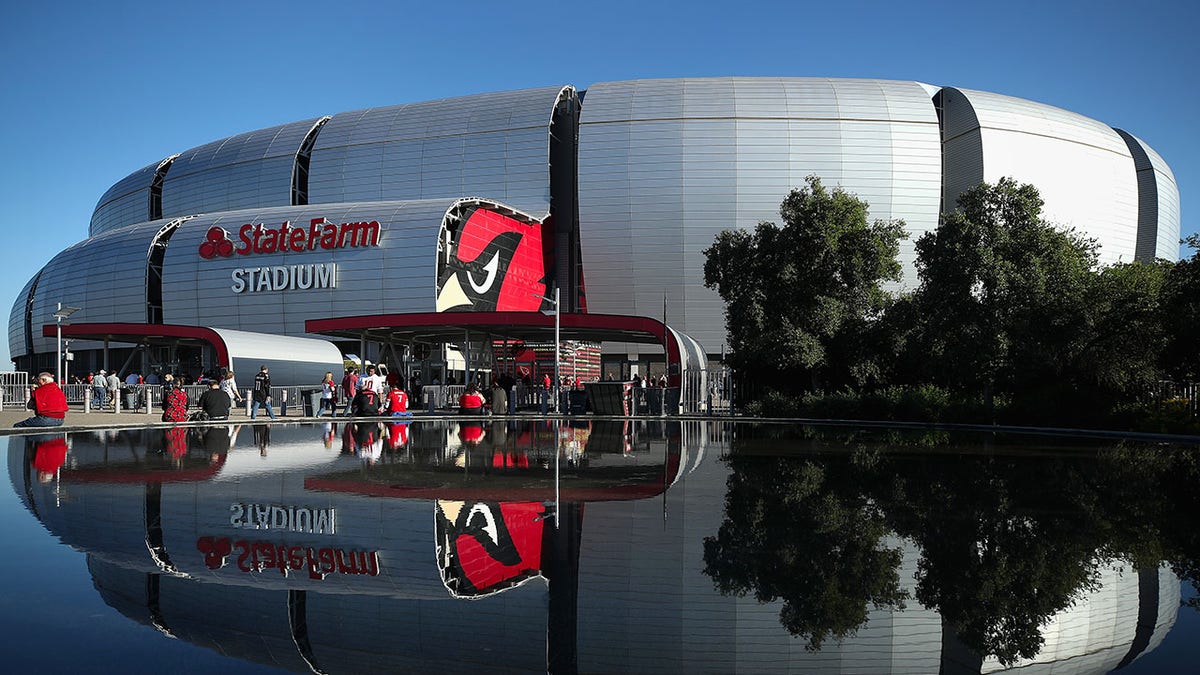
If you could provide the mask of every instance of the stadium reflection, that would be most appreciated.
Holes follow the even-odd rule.
[[[1188,536],[1174,536],[1181,513],[1195,513],[1195,450],[1017,443],[991,437],[988,448],[941,435],[744,425],[709,421],[477,422],[374,423],[147,430],[11,438],[9,474],[25,506],[61,541],[86,554],[88,571],[105,602],[130,619],[230,657],[306,673],[382,670],[606,672],[787,670],[917,672],[1048,672],[1069,658],[1074,672],[1106,672],[1151,653],[1175,623],[1181,573],[1196,556]]]

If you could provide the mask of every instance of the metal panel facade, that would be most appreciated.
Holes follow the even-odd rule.
[[[723,228],[753,226],[761,220],[778,221],[778,206],[787,193],[814,173],[829,187],[839,185],[869,202],[871,218],[903,218],[914,237],[936,226],[941,188],[941,154],[938,121],[926,90],[918,83],[863,80],[764,78],[722,78],[597,83],[587,91],[581,120],[579,161],[581,235],[590,311],[660,317],[666,304],[666,321],[701,341],[710,352],[718,352],[724,339],[723,305],[716,294],[703,287],[703,252]],[[901,251],[908,285],[913,283],[913,248],[910,240]]]
[[[1101,263],[1132,262],[1135,257],[1138,199],[1134,162],[1126,144],[1115,131],[1097,121],[1047,105],[992,93],[958,89],[963,97],[946,103],[946,116],[954,115],[953,105],[970,105],[980,125],[984,181],[995,182],[1004,176],[1035,185],[1045,202],[1043,216],[1049,221],[1099,239]],[[951,204],[956,195],[948,195],[947,204]]]
[[[147,221],[149,217],[149,198],[150,190],[157,168],[161,162],[155,162],[136,171],[115,184],[102,196],[94,210],[89,229],[89,235],[94,236],[112,229]]]
[[[1158,153],[1142,140],[1118,128],[1116,132],[1125,140],[1134,158],[1137,172],[1139,203],[1139,214],[1137,248],[1140,259],[1164,258],[1172,261],[1177,257],[1181,229],[1178,188],[1170,168]]]
[[[182,154],[171,166],[164,179],[162,190],[162,215],[166,218],[239,209],[275,206],[290,206],[293,169],[296,155],[304,139],[317,120],[311,119],[238,135],[201,146]]]
[[[310,159],[309,204],[354,201],[407,200],[480,196],[496,199],[531,214],[544,215],[549,209],[549,122],[561,87],[486,94],[335,114],[319,134]]]
[[[55,353],[55,338],[41,337],[41,326],[53,322],[52,315],[58,302],[82,309],[71,317],[75,322],[146,322],[145,285],[149,244],[162,222],[119,229],[87,239],[61,252],[44,267],[33,304],[33,341],[35,352]],[[81,340],[73,344],[80,350],[102,347],[98,344]],[[12,352],[15,356],[24,351],[23,347]]]
[[[230,212],[188,220],[173,236],[163,263],[163,315],[165,323],[202,325],[248,331],[302,336],[306,319],[345,315],[434,311],[436,246],[439,227],[453,199],[406,203],[388,202],[316,205]],[[379,222],[379,245],[244,255],[203,259],[198,251],[211,227],[223,227],[237,245],[239,229],[246,224],[277,228],[285,221],[307,230],[312,219],[323,219],[333,224],[375,221]],[[305,272],[290,267],[336,264],[336,288],[288,288],[277,290],[257,283],[259,269],[287,268],[289,275]],[[236,293],[234,271],[256,269],[255,276],[242,275],[246,288]]]
[[[598,83],[584,96],[578,138],[578,199],[581,252],[589,311],[659,318],[700,341],[710,354],[720,353],[724,338],[723,303],[703,285],[703,252],[721,230],[779,220],[778,205],[810,173],[869,202],[871,218],[903,218],[911,238],[901,246],[902,289],[916,286],[913,245],[963,189],[1007,175],[1037,185],[1045,200],[1047,219],[1076,228],[1101,242],[1102,263],[1134,260],[1139,218],[1154,220],[1154,237],[1141,245],[1163,258],[1176,259],[1180,224],[1179,193],[1171,170],[1155,151],[1130,135],[1146,159],[1137,167],[1127,141],[1102,123],[1057,108],[996,94],[903,81],[814,78],[692,78]],[[295,156],[317,120],[312,119],[232,136],[174,156],[161,186],[164,218],[204,213],[180,226],[165,253],[163,321],[302,335],[306,317],[434,310],[436,279],[435,246],[442,218],[455,199],[471,196],[497,200],[540,220],[550,211],[550,125],[556,102],[572,88],[552,86],[339,113],[318,130],[310,157],[307,207],[290,206]],[[34,350],[54,351],[39,330],[57,301],[83,307],[79,321],[145,321],[147,253],[162,221],[146,223],[158,161],[123,178],[102,196],[91,219],[90,238],[62,252],[44,268],[41,280],[15,300],[8,327],[12,355],[25,355],[25,293],[34,292]],[[380,247],[296,252],[202,261],[197,250],[214,224],[233,232],[246,223],[305,223],[320,216],[334,223],[376,220],[382,227]],[[258,256],[266,266],[337,262],[338,290],[232,293],[230,274]],[[628,346],[608,343],[606,351],[620,353]]]

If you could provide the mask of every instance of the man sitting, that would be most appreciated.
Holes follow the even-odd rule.
[[[209,388],[199,398],[197,402],[199,407],[207,416],[208,420],[225,420],[229,417],[232,401],[227,393],[222,390],[220,381],[214,379],[209,381]]]
[[[351,414],[356,417],[367,416],[378,416],[380,408],[380,399],[377,392],[369,386],[366,388],[360,389],[354,398],[351,404]]]
[[[13,425],[16,427],[45,427],[62,426],[68,407],[64,393],[54,380],[54,376],[47,372],[40,372],[26,407],[34,411],[34,415]]]

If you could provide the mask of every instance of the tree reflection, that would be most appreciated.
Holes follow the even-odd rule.
[[[804,451],[781,458],[772,432],[735,442],[731,455],[725,518],[716,536],[705,540],[705,570],[723,594],[752,595],[760,601],[784,600],[780,623],[816,650],[828,636],[840,640],[866,624],[869,608],[900,608],[905,597],[898,580],[899,552],[884,545],[889,532],[915,543],[920,552],[915,597],[921,604],[940,613],[945,627],[976,654],[994,656],[1006,665],[1037,655],[1043,644],[1042,625],[1096,587],[1100,567],[1118,562],[1133,569],[1154,569],[1165,561],[1182,578],[1197,586],[1200,543],[1193,520],[1199,510],[1197,448],[1123,445],[1101,449],[1003,446],[1003,451],[956,444],[947,436],[841,435],[809,430],[799,441]],[[933,438],[943,444],[934,451],[911,451]]]
[[[904,594],[899,585],[900,551],[883,545],[886,525],[844,474],[844,466],[781,458],[763,459],[735,457],[729,459],[734,468],[726,499],[726,519],[715,537],[704,540],[705,570],[723,594],[751,594],[762,603],[782,599],[781,622],[791,633],[808,638],[809,649],[819,649],[826,637],[844,638],[866,622],[868,604],[878,607],[903,607]]]

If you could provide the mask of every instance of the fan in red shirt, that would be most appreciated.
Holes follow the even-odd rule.
[[[407,411],[408,399],[407,393],[401,388],[397,386],[393,386],[390,391],[387,398],[387,412],[393,416],[409,416],[412,414]]]
[[[473,382],[469,384],[459,400],[460,414],[477,415],[483,414],[483,409],[485,404],[485,400],[476,383]]]
[[[68,408],[65,395],[54,379],[53,375],[47,372],[42,372],[37,375],[37,384],[26,407],[34,411],[34,415],[15,424],[14,427],[53,427],[62,425]]]

